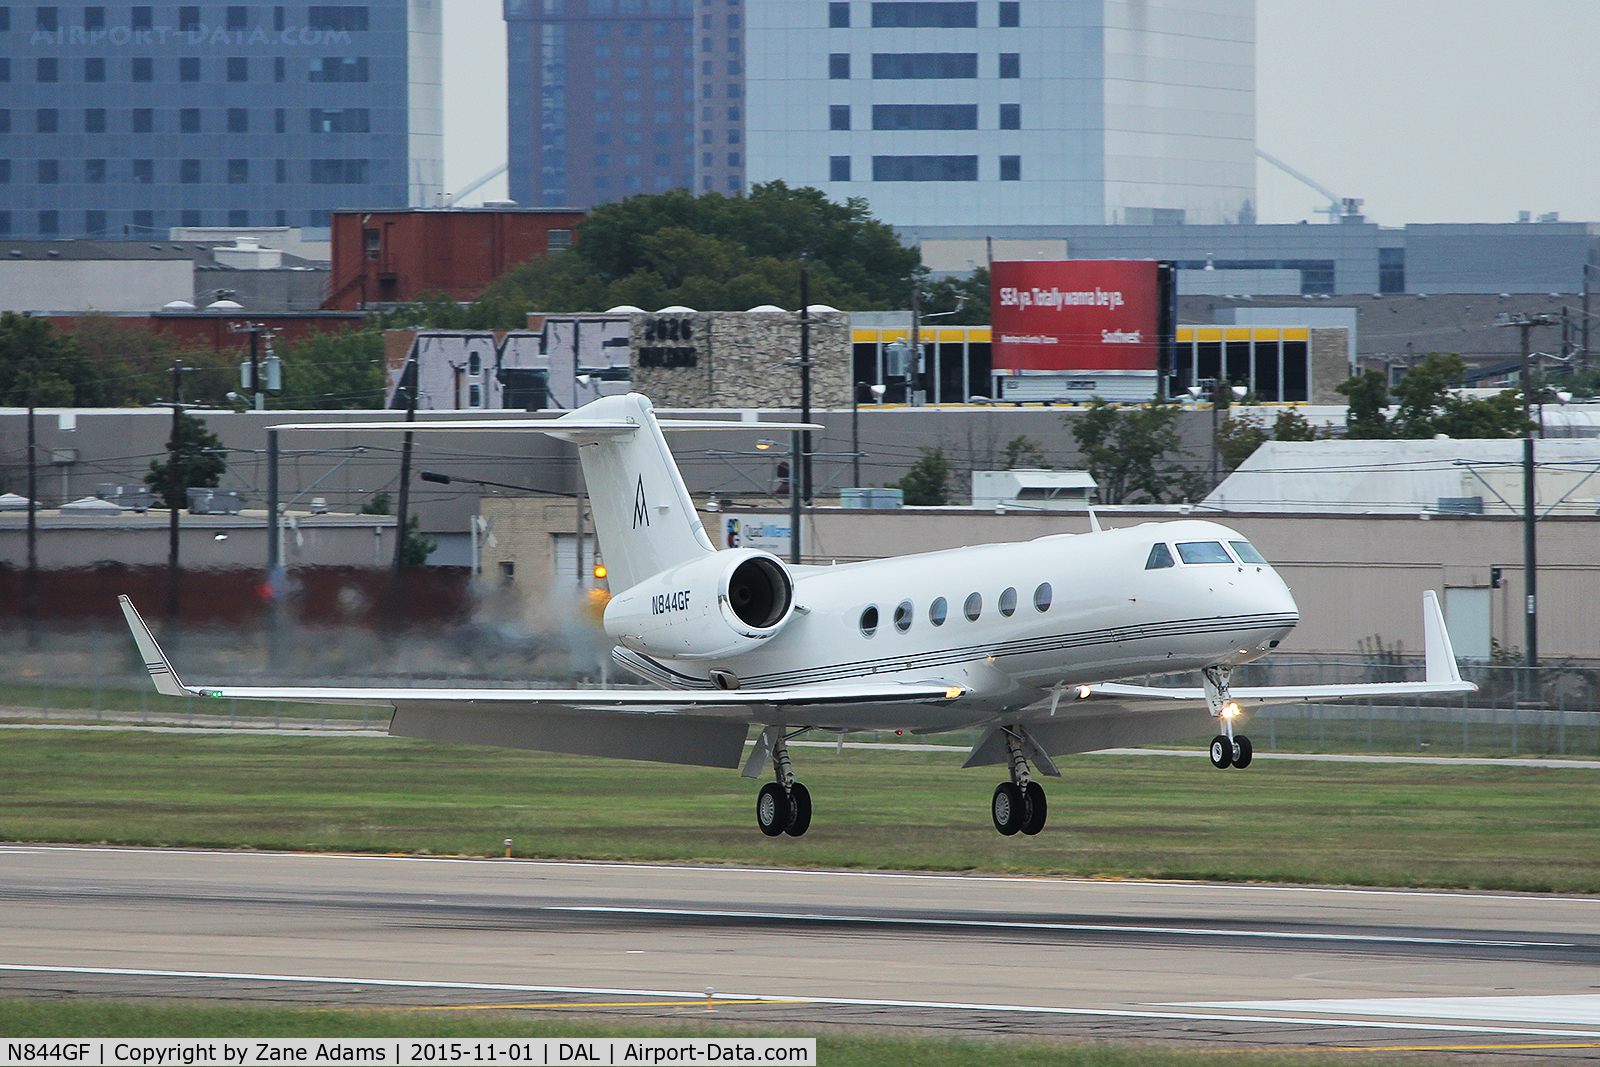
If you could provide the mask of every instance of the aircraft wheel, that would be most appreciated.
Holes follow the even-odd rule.
[[[812,808],[809,792],[804,785],[794,782],[789,793],[790,810],[789,819],[785,831],[789,836],[798,837],[804,835],[810,826]]]
[[[758,826],[767,837],[783,834],[790,821],[790,806],[788,798],[781,786],[774,782],[764,785],[758,796],[757,811]]]
[[[1004,782],[997,786],[993,794],[991,812],[995,827],[1001,835],[1010,836],[1017,834],[1022,828],[1026,820],[1026,801],[1021,789],[1012,782]]]
[[[1211,742],[1209,754],[1213,766],[1219,769],[1225,769],[1232,765],[1234,752],[1232,744],[1225,735],[1217,735]]]
[[[1023,834],[1033,836],[1041,832],[1045,825],[1047,817],[1047,804],[1045,792],[1038,782],[1030,781],[1025,791],[1026,809],[1026,818],[1021,830]]]
[[[1243,735],[1235,735],[1232,756],[1232,766],[1241,769],[1248,767],[1253,757],[1253,746],[1249,738]]]

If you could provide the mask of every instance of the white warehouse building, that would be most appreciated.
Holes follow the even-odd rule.
[[[1223,224],[1255,221],[1254,0],[984,0],[977,2],[748,3],[745,7],[745,131],[749,180],[817,186],[837,200],[865,196],[873,213],[901,227],[967,225]]]

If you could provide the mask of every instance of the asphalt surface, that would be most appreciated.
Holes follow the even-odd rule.
[[[1600,1056],[1600,899],[1528,895],[399,857],[0,845],[0,996],[103,995],[447,1011],[510,1010],[778,1025],[823,1033],[840,1025],[979,1036],[1018,1034],[1174,1043],[1214,1049],[1422,1049],[1492,1059]]]

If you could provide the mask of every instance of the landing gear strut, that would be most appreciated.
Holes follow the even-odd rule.
[[[1240,713],[1239,705],[1231,699],[1229,691],[1231,668],[1224,666],[1205,667],[1201,673],[1207,700],[1213,716],[1220,719],[1223,731],[1212,739],[1209,749],[1209,757],[1214,767],[1220,769],[1248,767],[1253,757],[1253,745],[1247,736],[1234,733],[1234,721]]]
[[[808,829],[811,819],[811,801],[807,788],[795,780],[782,727],[771,728],[763,740],[770,738],[771,752],[775,781],[762,787],[757,801],[757,823],[764,835],[771,836],[786,834],[796,837],[802,836]]]
[[[995,827],[1002,835],[1013,836],[1019,832],[1030,836],[1038,834],[1044,828],[1047,817],[1046,796],[1041,786],[1031,779],[1021,743],[1016,734],[1008,730],[1005,735],[1010,760],[1011,780],[997,786],[992,797],[991,814]]]

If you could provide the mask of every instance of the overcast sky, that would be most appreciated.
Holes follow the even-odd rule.
[[[1600,139],[1594,126],[1600,109],[1600,68],[1593,56],[1600,34],[1600,3],[1587,0],[1257,0],[1257,145],[1341,196],[1365,198],[1365,213],[1377,222],[1514,222],[1518,211],[1558,212],[1563,220],[1600,221]],[[446,183],[453,191],[505,161],[505,42],[500,0],[450,0],[445,13]],[[1260,222],[1319,221],[1324,198],[1264,162],[1257,167]],[[503,176],[467,197],[467,204],[507,195]]]

